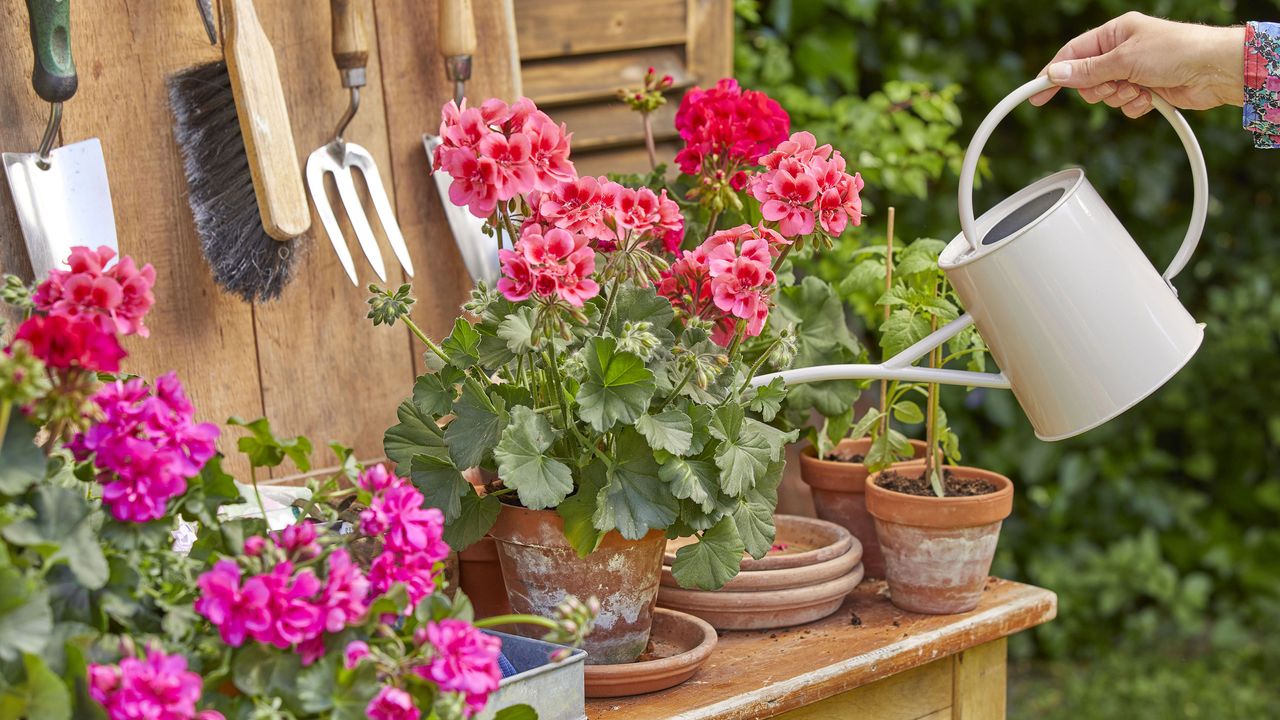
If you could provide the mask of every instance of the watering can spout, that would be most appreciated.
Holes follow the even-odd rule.
[[[917,367],[912,364],[972,324],[972,316],[965,314],[922,339],[893,357],[880,364],[840,364],[799,368],[758,376],[751,381],[753,386],[765,385],[780,377],[786,384],[799,384],[835,380],[862,380],[867,379],[935,383],[1001,389],[1010,389],[1010,383],[1003,373],[986,373],[939,368]]]

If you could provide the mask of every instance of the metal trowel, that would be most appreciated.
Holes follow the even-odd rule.
[[[118,251],[115,223],[104,158],[100,142],[95,137],[54,149],[60,130],[63,103],[75,94],[78,82],[70,47],[69,0],[27,0],[30,28],[34,54],[33,85],[38,95],[51,104],[50,118],[38,149],[31,153],[3,153],[3,162],[36,280],[45,279],[51,269],[65,267],[72,247],[81,245],[93,248],[105,246]]]
[[[433,175],[450,229],[472,280],[486,283],[491,289],[499,277],[498,241],[485,234],[483,219],[475,216],[465,207],[454,204],[448,195],[453,179],[444,169],[433,167]],[[444,57],[447,76],[454,84],[454,99],[460,106],[464,98],[465,84],[470,78],[472,57],[476,46],[476,35],[471,0],[440,0],[438,29],[440,49]],[[430,163],[434,163],[435,150],[441,143],[441,137],[427,133],[422,139]],[[500,231],[503,247],[511,247],[512,241],[505,231]]]

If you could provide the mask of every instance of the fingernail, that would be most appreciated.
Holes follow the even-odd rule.
[[[1097,87],[1097,94],[1101,97],[1108,97],[1116,91],[1116,87],[1112,82],[1107,82]]]
[[[1066,62],[1053,63],[1049,68],[1049,77],[1052,81],[1059,82],[1069,80],[1071,76],[1072,68],[1070,63]]]

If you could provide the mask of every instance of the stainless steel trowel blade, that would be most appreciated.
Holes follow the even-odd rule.
[[[475,216],[465,207],[458,206],[451,201],[449,195],[452,179],[448,172],[433,167],[433,175],[450,229],[469,273],[475,282],[483,281],[492,290],[500,276],[497,242],[484,232],[484,219]],[[439,136],[423,135],[423,141],[429,162],[434,162],[434,150],[441,142]],[[504,248],[512,248],[512,239],[502,232]]]
[[[103,245],[119,252],[115,222],[102,146],[96,137],[53,149],[46,163],[42,163],[38,153],[3,153],[3,162],[36,279],[43,280],[53,268],[65,268],[72,246],[85,246],[95,249]]]

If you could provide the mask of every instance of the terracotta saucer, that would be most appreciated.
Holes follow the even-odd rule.
[[[742,571],[716,592],[734,592],[776,590],[807,587],[845,576],[862,561],[862,545],[855,537],[848,552],[838,557],[812,565],[774,570],[752,571]],[[676,580],[669,565],[664,565],[662,570],[661,585],[673,588],[683,589]]]
[[[655,608],[649,646],[637,662],[608,665],[585,665],[585,696],[595,698],[627,696],[659,691],[678,685],[693,676],[711,654],[719,638],[714,628],[702,619],[685,613],[663,608]]]
[[[774,516],[776,530],[775,545],[782,549],[770,551],[765,557],[758,560],[744,554],[740,570],[747,571],[776,570],[811,565],[831,560],[847,553],[855,540],[848,530],[836,524],[814,518],[780,514]],[[667,541],[664,565],[674,564],[676,552],[682,547],[696,541],[690,537]]]
[[[658,602],[661,607],[679,610],[701,618],[720,630],[759,630],[793,626],[815,621],[836,612],[846,597],[862,580],[864,573],[862,565],[858,564],[844,576],[808,587],[748,592],[701,591],[659,586]]]

